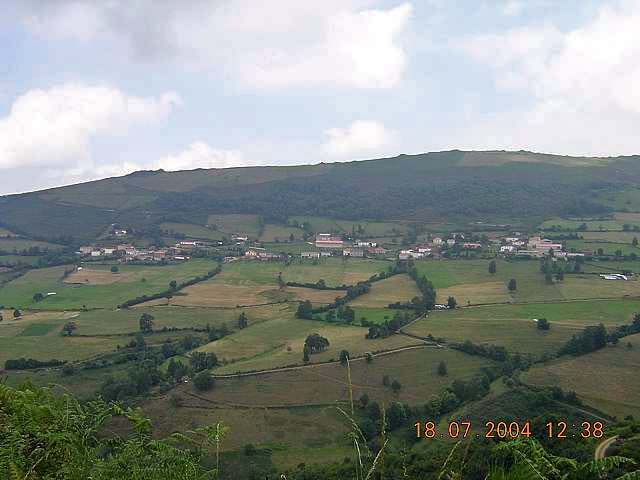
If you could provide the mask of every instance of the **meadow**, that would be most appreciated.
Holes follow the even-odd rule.
[[[314,232],[323,233],[329,233],[333,232],[340,233],[351,233],[355,231],[357,234],[368,237],[377,237],[402,236],[407,230],[407,224],[391,222],[371,222],[364,220],[344,220],[313,216],[292,216],[287,220],[291,224],[296,221],[300,226],[304,223],[308,223]]]
[[[34,247],[38,247],[42,250],[60,250],[64,248],[62,245],[46,242],[26,239],[13,237],[2,237],[0,240],[0,251],[5,252],[20,252]]]
[[[92,271],[99,270],[102,277],[106,276],[115,280],[110,283],[105,280],[95,285],[88,282],[77,284],[66,283],[63,278],[65,270],[70,266],[61,266],[32,270],[21,277],[0,288],[0,304],[9,307],[38,309],[43,310],[58,310],[81,309],[84,305],[88,308],[107,308],[112,309],[125,300],[166,290],[171,280],[179,282],[204,274],[215,268],[216,264],[210,260],[192,259],[191,261],[179,264],[160,266],[118,265],[119,273],[110,273],[111,265],[92,265],[83,270],[84,278],[81,274],[75,277],[79,280],[88,279]],[[38,292],[45,294],[53,293],[40,302],[34,302],[33,295]],[[126,277],[126,281],[117,281],[122,276]]]
[[[200,347],[200,351],[212,351],[224,364],[214,371],[218,374],[242,372],[302,364],[304,342],[309,334],[318,333],[329,340],[330,346],[324,351],[310,356],[310,363],[338,360],[341,349],[349,351],[352,357],[375,351],[388,350],[422,343],[408,337],[394,335],[385,339],[369,340],[365,338],[366,328],[315,321],[295,319],[292,307],[284,307],[274,318],[238,332],[232,335]]]
[[[262,242],[288,242],[293,234],[294,240],[300,240],[302,237],[303,231],[299,228],[289,226],[270,224],[266,224],[262,233],[258,239]]]
[[[214,230],[229,235],[236,233],[248,235],[254,239],[258,237],[262,229],[261,219],[258,215],[242,214],[213,214],[208,216],[207,225]]]
[[[350,306],[357,307],[383,308],[391,303],[400,302],[408,302],[413,298],[421,294],[414,281],[406,275],[395,275],[389,278],[373,283],[369,292],[356,298],[350,302]]]
[[[510,351],[538,355],[557,352],[571,337],[586,326],[602,323],[608,327],[631,323],[633,314],[640,311],[640,300],[614,300],[610,301],[583,301],[559,303],[545,303],[522,305],[501,305],[463,308],[454,310],[431,312],[428,317],[419,320],[405,329],[409,333],[424,337],[430,334],[437,338],[441,337],[449,341],[461,342],[469,340],[475,343],[493,344],[506,347]],[[552,324],[549,331],[538,330],[534,319],[545,318]]]
[[[392,263],[368,259],[345,259],[330,257],[317,260],[295,260],[289,264],[281,262],[237,261],[224,266],[222,273],[215,278],[212,282],[231,284],[264,284],[277,285],[277,278],[281,272],[284,282],[315,283],[322,278],[328,286],[336,286],[345,284],[350,285],[366,280],[373,274],[386,270]]]
[[[192,224],[176,223],[166,222],[159,225],[160,229],[168,231],[169,234],[178,233],[183,235],[188,238],[204,240],[221,240],[225,235],[223,232],[199,225]]]
[[[574,390],[585,403],[609,414],[622,418],[627,415],[640,415],[640,382],[637,372],[640,367],[640,333],[621,339],[619,344],[585,355],[573,358],[565,358],[554,361],[547,365],[535,367],[522,375],[522,381],[533,385],[558,386],[567,391]]]

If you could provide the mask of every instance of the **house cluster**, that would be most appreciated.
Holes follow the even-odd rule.
[[[326,233],[316,234],[315,242],[315,246],[319,251],[302,252],[301,256],[304,258],[318,258],[328,256],[344,256],[361,258],[369,256],[377,256],[384,255],[387,251],[375,242],[364,240],[359,240],[351,241],[345,240],[340,236]]]
[[[500,253],[507,255],[521,256],[526,257],[541,258],[548,255],[552,255],[557,258],[565,258],[584,257],[584,253],[565,252],[563,244],[555,241],[537,236],[526,237],[516,231],[512,236],[502,238],[500,249]]]
[[[192,249],[199,247],[198,242],[188,242],[178,242],[175,246],[169,247],[158,247],[140,248],[130,244],[106,245],[100,246],[96,245],[88,246],[81,246],[76,253],[81,256],[94,258],[105,257],[116,258],[120,261],[125,262],[135,261],[150,262],[175,261],[185,261],[191,258],[189,254]]]
[[[263,261],[276,261],[282,259],[282,255],[277,253],[268,252],[265,248],[257,247],[251,247],[245,251],[244,256],[245,258],[258,260]]]

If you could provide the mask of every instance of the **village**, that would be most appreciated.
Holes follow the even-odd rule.
[[[86,260],[115,259],[122,263],[137,262],[147,263],[178,262],[188,261],[194,253],[203,251],[224,256],[226,262],[242,258],[260,261],[279,261],[294,258],[317,260],[326,257],[368,258],[405,260],[489,257],[540,259],[548,256],[554,259],[574,259],[580,257],[591,256],[593,252],[567,251],[563,243],[536,235],[530,236],[521,232],[512,232],[507,235],[490,238],[485,235],[481,236],[456,232],[441,236],[428,235],[424,241],[409,244],[385,243],[384,247],[377,241],[355,238],[343,234],[319,233],[303,244],[309,248],[295,253],[286,251],[272,244],[267,246],[243,233],[234,233],[227,241],[179,240],[172,246],[138,246],[126,240],[127,231],[118,229],[113,232],[116,241],[82,246],[75,253]]]

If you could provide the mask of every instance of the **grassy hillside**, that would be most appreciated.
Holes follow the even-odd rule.
[[[410,220],[437,222],[445,219],[474,217],[478,219],[496,221],[515,217],[533,220],[565,215],[598,215],[610,211],[624,192],[631,191],[640,178],[639,157],[584,158],[537,154],[528,152],[463,152],[458,150],[356,162],[280,167],[254,167],[173,172],[151,171],[26,194],[0,197],[0,225],[15,232],[48,239],[66,236],[82,239],[96,238],[112,222],[141,227],[157,226],[165,222],[204,226],[218,215],[231,214],[259,215],[267,222],[282,224],[290,217],[324,217],[329,210],[334,218],[348,221],[338,229],[350,230],[354,222],[378,221],[369,224],[372,231],[388,234],[389,221]],[[266,238],[280,236],[268,230]]]

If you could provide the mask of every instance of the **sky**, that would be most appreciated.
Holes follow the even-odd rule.
[[[453,149],[524,150],[571,155],[604,156],[640,154],[640,0],[457,0],[380,0],[265,1],[245,0],[3,0],[0,4],[0,194],[23,192],[152,169],[174,170],[259,165],[285,165],[356,160]]]

